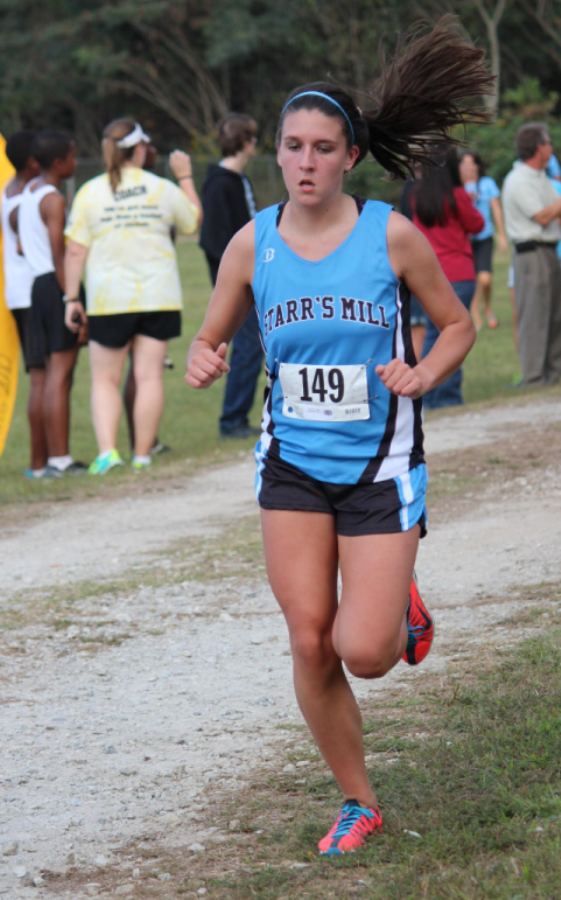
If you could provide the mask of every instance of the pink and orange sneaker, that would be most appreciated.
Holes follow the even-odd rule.
[[[418,665],[430,651],[434,635],[434,625],[433,620],[425,606],[420,595],[414,577],[410,583],[409,596],[409,605],[407,611],[408,640],[406,650],[402,658],[406,662],[411,665]]]
[[[353,852],[364,844],[368,835],[382,830],[382,818],[378,809],[361,806],[355,799],[349,799],[343,805],[333,825],[326,835],[317,843],[321,855],[332,856]]]

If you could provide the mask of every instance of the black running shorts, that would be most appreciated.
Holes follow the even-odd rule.
[[[27,364],[28,368],[44,368],[47,357],[53,353],[71,350],[77,345],[77,335],[70,331],[64,323],[65,306],[62,298],[63,294],[53,271],[35,278],[32,288],[32,298],[31,313],[29,319]]]
[[[477,273],[482,272],[492,272],[493,246],[493,238],[489,237],[481,240],[472,240],[472,244],[475,268]]]
[[[285,510],[328,513],[334,516],[337,535],[347,536],[396,533],[408,530],[419,524],[422,538],[426,533],[426,466],[422,463],[405,476],[372,483],[338,484],[317,481],[290,464],[276,457],[267,457],[257,476],[257,499],[262,509]]]
[[[174,310],[127,313],[119,313],[111,315],[98,315],[88,316],[89,339],[109,348],[121,348],[125,346],[137,335],[141,335],[164,341],[177,337],[181,334],[181,312]]]

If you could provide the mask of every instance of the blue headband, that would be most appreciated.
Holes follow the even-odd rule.
[[[353,145],[356,141],[354,129],[349,116],[345,110],[339,102],[329,95],[319,91],[311,90],[299,93],[289,99],[285,104],[281,112],[281,117],[283,116],[290,105],[299,99],[308,96],[314,96],[319,97],[327,101],[337,108],[344,118],[348,126]]]

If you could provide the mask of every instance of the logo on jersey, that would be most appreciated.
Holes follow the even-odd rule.
[[[274,259],[275,255],[275,249],[273,248],[266,248],[263,254],[263,262],[268,263],[270,262]]]
[[[384,304],[376,303],[374,301],[342,296],[321,296],[303,297],[287,300],[276,304],[268,309],[263,316],[263,331],[265,336],[277,329],[291,324],[306,321],[338,319],[339,321],[365,324],[386,330],[390,328]]]

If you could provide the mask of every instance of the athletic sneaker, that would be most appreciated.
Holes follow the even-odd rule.
[[[59,478],[68,475],[84,474],[88,470],[88,466],[83,462],[72,460],[69,464],[62,468],[57,465],[47,464],[44,470],[44,475],[34,477],[54,478]]]
[[[94,461],[89,466],[88,471],[90,475],[104,475],[112,469],[116,467],[124,465],[119,453],[116,449],[114,449],[98,455]]]
[[[172,451],[169,445],[165,444],[158,440],[152,447],[150,451],[150,455],[158,455]]]
[[[249,425],[240,425],[230,429],[220,429],[220,437],[223,439],[245,439],[251,437],[258,437],[261,433],[261,429]]]
[[[341,809],[338,816],[330,830],[317,844],[321,855],[333,856],[353,852],[365,843],[367,837],[371,834],[382,830],[382,818],[379,810],[362,806],[354,799],[348,799]]]
[[[62,470],[62,474],[65,475],[69,474],[72,475],[77,475],[86,473],[88,470],[88,466],[84,463],[80,461],[73,460],[67,467]]]
[[[34,470],[30,468],[24,470],[24,477],[28,479],[35,480],[50,479],[62,477],[62,472],[51,466],[46,466],[43,468],[38,470]]]
[[[402,658],[406,662],[411,665],[417,665],[424,659],[430,650],[434,635],[434,625],[433,620],[425,606],[420,595],[414,577],[410,583],[409,604],[407,611],[408,640],[406,650]]]
[[[149,456],[145,457],[140,456],[134,456],[131,462],[131,465],[134,471],[139,472],[145,470],[151,466],[151,460]]]

